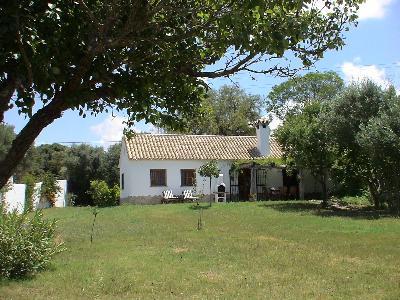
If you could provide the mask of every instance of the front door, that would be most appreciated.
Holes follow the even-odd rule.
[[[238,178],[239,192],[239,197],[241,201],[248,201],[249,199],[251,184],[251,169],[249,168],[247,169],[241,169],[239,172]]]

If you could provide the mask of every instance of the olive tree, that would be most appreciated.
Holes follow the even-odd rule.
[[[320,184],[322,191],[323,206],[327,206],[328,196],[328,190],[327,183],[330,170],[334,162],[334,152],[332,152],[331,139],[322,123],[320,116],[322,111],[322,105],[318,102],[314,102],[306,105],[301,113],[294,115],[289,115],[280,127],[276,130],[275,135],[281,145],[284,152],[284,157],[286,161],[294,164],[297,168],[309,170]]]
[[[371,118],[366,125],[362,126],[360,131],[357,135],[357,141],[360,145],[367,156],[371,171],[368,179],[374,187],[372,190],[376,192],[375,197],[378,197],[380,204],[387,203],[392,210],[396,210],[400,215],[400,125],[400,97],[396,96],[393,88],[390,98],[387,96],[387,105],[378,115]]]

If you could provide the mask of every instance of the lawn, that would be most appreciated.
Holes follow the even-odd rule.
[[[124,206],[101,209],[96,222],[93,244],[90,243],[92,208],[75,208],[49,209],[44,212],[47,217],[59,219],[58,232],[68,250],[57,256],[49,269],[28,280],[0,282],[0,299],[101,299],[220,298],[255,299],[259,298],[282,299],[317,298],[400,299],[400,219],[379,216],[373,213],[338,214],[330,211],[319,211],[316,204],[301,202],[249,202],[239,203],[217,204],[203,211],[204,228],[197,231],[199,210],[189,204],[142,206]]]

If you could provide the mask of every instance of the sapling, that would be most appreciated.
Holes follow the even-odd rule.
[[[203,226],[202,219],[202,213],[203,209],[201,208],[200,207],[198,219],[197,230],[201,230]]]
[[[212,202],[212,179],[213,177],[218,178],[219,176],[220,170],[219,172],[217,161],[213,160],[211,160],[211,161],[201,166],[198,171],[199,175],[203,177],[208,177],[209,179],[210,188],[209,193],[210,193],[209,198],[209,205],[211,208]]]
[[[98,212],[99,214],[99,209],[96,207],[95,206],[92,210],[92,213],[94,217],[93,220],[91,234],[90,240],[92,244],[93,241],[93,238],[95,223]]]

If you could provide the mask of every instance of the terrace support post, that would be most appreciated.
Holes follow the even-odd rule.
[[[256,177],[256,173],[255,164],[253,163],[251,167],[251,171],[250,176],[251,174],[250,183],[251,181],[250,190],[250,195],[249,200],[252,201],[256,201],[260,200],[256,197],[258,196],[257,194]]]

